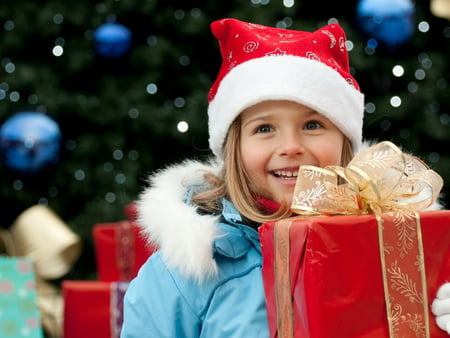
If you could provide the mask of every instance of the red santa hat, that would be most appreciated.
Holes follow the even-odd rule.
[[[234,19],[222,19],[211,24],[212,32],[218,40],[223,61],[217,78],[210,90],[208,99],[209,131],[209,139],[210,147],[214,154],[221,158],[223,144],[230,126],[236,117],[246,108],[266,100],[289,100],[308,106],[330,119],[350,140],[354,150],[358,151],[361,145],[364,104],[364,99],[357,83],[350,73],[348,56],[345,44],[346,36],[339,24],[335,23],[326,26],[314,32],[306,32],[275,28],[244,22]]]

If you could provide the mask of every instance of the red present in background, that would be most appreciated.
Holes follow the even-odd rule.
[[[378,238],[378,224],[375,215],[360,215],[305,218],[295,218],[290,227],[289,279],[292,294],[294,337],[310,338],[389,337],[388,325]],[[450,211],[421,212],[422,240],[425,260],[428,306],[435,297],[437,289],[450,278]],[[274,249],[274,229],[277,222],[267,222],[260,229],[260,233],[263,256],[263,272],[269,323],[270,337],[283,337],[277,330],[277,307],[275,294]],[[433,313],[428,312],[430,338],[447,337],[447,334],[435,325]]]
[[[64,338],[119,338],[123,320],[123,298],[129,282],[76,281],[67,280],[62,282],[62,286],[64,301]]]
[[[140,232],[140,228],[134,223],[130,221],[124,221],[113,223],[100,223],[93,226],[93,235],[95,248],[98,278],[101,281],[111,282],[112,281],[125,281],[133,279],[142,265],[157,248],[150,246]]]
[[[124,213],[127,218],[128,219],[132,221],[136,221],[138,217],[137,203],[135,202],[133,202],[126,205],[125,205],[124,209]]]

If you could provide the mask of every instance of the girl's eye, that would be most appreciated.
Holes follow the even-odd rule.
[[[261,125],[256,128],[256,132],[259,133],[267,133],[273,131],[273,127],[269,125]]]
[[[316,121],[310,121],[306,123],[304,128],[307,130],[313,130],[318,129],[322,127],[322,124],[320,122]]]

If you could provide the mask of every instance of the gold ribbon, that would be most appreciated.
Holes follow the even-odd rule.
[[[380,253],[388,323],[390,337],[429,337],[428,306],[425,269],[421,233],[419,212],[424,210],[436,201],[443,185],[442,178],[417,157],[404,153],[391,142],[381,142],[358,153],[346,167],[332,166],[321,168],[310,166],[302,166],[299,171],[291,209],[298,214],[305,216],[354,215],[374,213],[377,219],[379,238]]]
[[[391,142],[385,141],[365,149],[356,155],[347,167],[329,166],[322,168],[310,166],[302,166],[299,172],[292,205],[292,211],[302,215],[322,215],[345,214],[349,215],[373,213],[378,214],[389,211],[421,211],[432,205],[437,198],[443,185],[443,179],[418,158],[403,152]]]
[[[46,332],[49,337],[58,337],[62,336],[63,302],[60,290],[46,280],[60,278],[67,273],[81,254],[82,246],[81,239],[48,207],[41,205],[34,205],[20,214],[8,230],[0,228],[0,251],[10,256],[19,256],[26,257],[33,261],[36,274],[36,289],[38,297],[37,301],[41,314],[42,323]]]
[[[447,0],[431,0],[430,6],[430,10],[432,14],[438,17],[450,20],[450,2]]]

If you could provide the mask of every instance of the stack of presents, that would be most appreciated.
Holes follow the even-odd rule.
[[[135,217],[134,204],[130,204],[124,209],[129,219],[120,222],[95,224],[92,231],[95,248],[98,280],[87,281],[67,280],[63,281],[62,286],[64,305],[64,338],[94,337],[99,338],[119,338],[123,319],[123,298],[129,283],[137,274],[140,267],[154,251],[154,248],[149,246],[140,233],[138,226],[132,221]]]
[[[147,245],[134,222],[134,205],[130,204],[125,209],[128,219],[119,222],[95,224],[92,230],[96,256],[98,280],[63,280],[59,289],[50,282],[62,278],[70,271],[82,252],[82,241],[48,206],[36,205],[26,210],[18,217],[10,228],[0,230],[0,270],[0,337],[55,338],[114,338],[119,337],[123,318],[123,296],[131,279],[135,277],[140,267],[155,249]]]
[[[29,338],[56,337],[62,337],[63,302],[59,288],[55,287],[50,281],[61,278],[68,273],[82,251],[82,244],[79,237],[51,210],[47,207],[42,205],[35,205],[22,212],[10,227],[0,229],[0,337],[25,337]]]
[[[292,209],[299,215],[284,220],[264,223],[259,229],[263,256],[263,273],[269,322],[270,338],[300,338],[447,337],[436,325],[429,308],[439,286],[450,280],[450,210],[424,211],[438,196],[442,186],[442,178],[417,159],[403,153],[391,143],[382,143],[366,152],[361,152],[346,168],[334,167],[326,168],[304,167],[300,169]],[[97,260],[98,280],[92,281],[65,280],[62,284],[62,301],[52,307],[64,306],[63,338],[93,337],[98,338],[119,337],[123,316],[123,297],[129,282],[137,273],[139,268],[154,250],[146,245],[131,215],[127,221],[95,225],[93,231]],[[29,260],[18,258],[3,258],[0,262],[0,336],[21,337],[10,333],[22,333],[27,337],[40,338],[42,333],[33,285],[33,270]],[[61,262],[53,261],[50,267],[47,253],[46,260],[40,262],[40,254],[30,258],[35,262],[36,280],[64,273]],[[18,323],[14,310],[3,297],[8,294],[20,299],[23,322]],[[63,257],[76,257],[80,247],[74,246]]]

